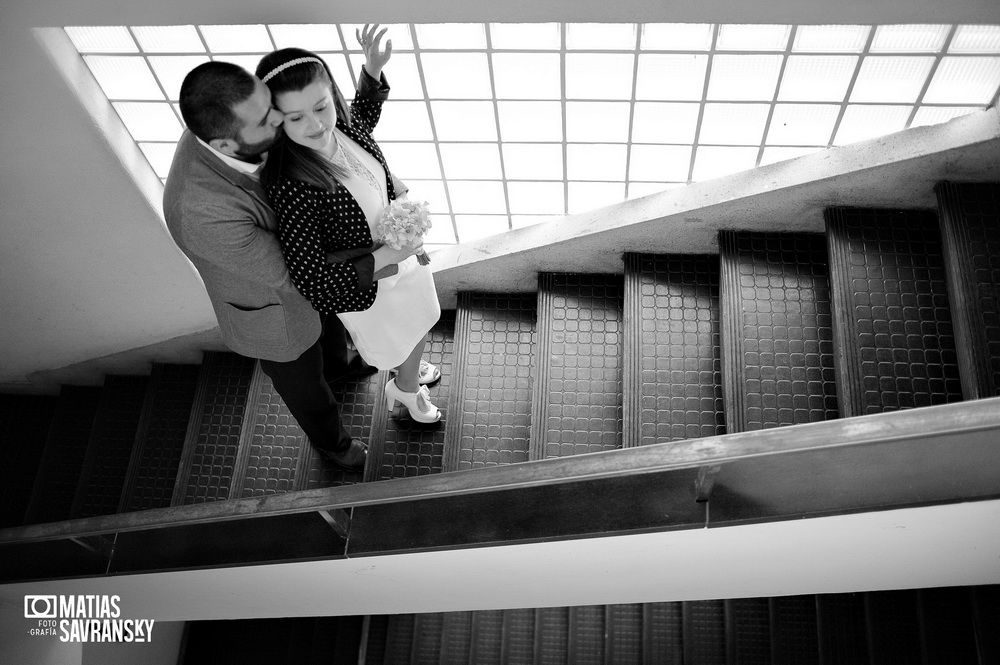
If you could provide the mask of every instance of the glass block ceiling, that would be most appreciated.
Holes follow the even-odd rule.
[[[392,89],[375,134],[393,171],[410,185],[412,198],[429,201],[435,223],[428,246],[468,241],[679,186],[922,125],[939,123],[995,104],[1000,86],[1000,25],[769,25],[626,23],[462,24],[389,24],[394,53],[385,71]],[[67,33],[156,173],[164,180],[183,126],[176,102],[181,81],[190,68],[211,59],[232,61],[253,72],[261,56],[277,47],[300,46],[323,55],[346,95],[356,82],[364,58],[354,37],[357,24],[281,25],[251,25],[66,27]]]

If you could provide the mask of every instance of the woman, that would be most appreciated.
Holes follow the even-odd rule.
[[[279,236],[293,282],[319,312],[338,314],[366,362],[380,369],[396,369],[396,376],[384,388],[389,409],[401,402],[417,422],[430,423],[440,420],[440,411],[431,403],[426,384],[440,377],[438,369],[420,361],[428,332],[441,315],[430,267],[420,265],[415,256],[423,251],[420,244],[398,250],[374,241],[372,232],[384,207],[397,196],[396,185],[380,149],[371,136],[389,89],[380,71],[391,55],[391,40],[381,52],[379,42],[385,31],[375,26],[356,33],[367,57],[353,104],[349,110],[325,63],[315,53],[288,47],[263,57],[255,73],[272,91],[272,103],[284,116],[284,139],[270,152],[261,177],[279,221]]]

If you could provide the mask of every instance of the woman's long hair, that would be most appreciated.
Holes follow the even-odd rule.
[[[284,48],[263,56],[256,70],[256,76],[261,79],[290,61],[305,58],[315,58],[321,61],[311,60],[289,66],[272,76],[265,82],[274,98],[283,93],[300,91],[316,81],[330,86],[338,120],[350,126],[350,110],[327,66],[316,54],[297,48]],[[336,187],[336,182],[349,174],[343,168],[332,163],[317,151],[298,144],[283,135],[271,150],[261,175],[262,183],[267,186],[277,182],[283,177],[311,184],[320,188],[331,190]]]

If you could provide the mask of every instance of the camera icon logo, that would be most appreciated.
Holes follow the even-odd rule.
[[[25,595],[24,600],[24,616],[28,619],[52,619],[57,618],[58,608],[57,597],[54,595]]]

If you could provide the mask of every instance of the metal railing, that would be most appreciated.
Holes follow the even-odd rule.
[[[479,469],[46,523],[0,530],[0,581],[80,576],[378,554],[383,552],[457,547],[640,531],[692,528],[1000,498],[1000,397],[925,408]],[[508,526],[500,529],[489,516],[500,500]],[[405,528],[384,528],[394,514]],[[588,511],[612,516],[588,520]],[[624,512],[620,521],[613,517],[618,504]]]

